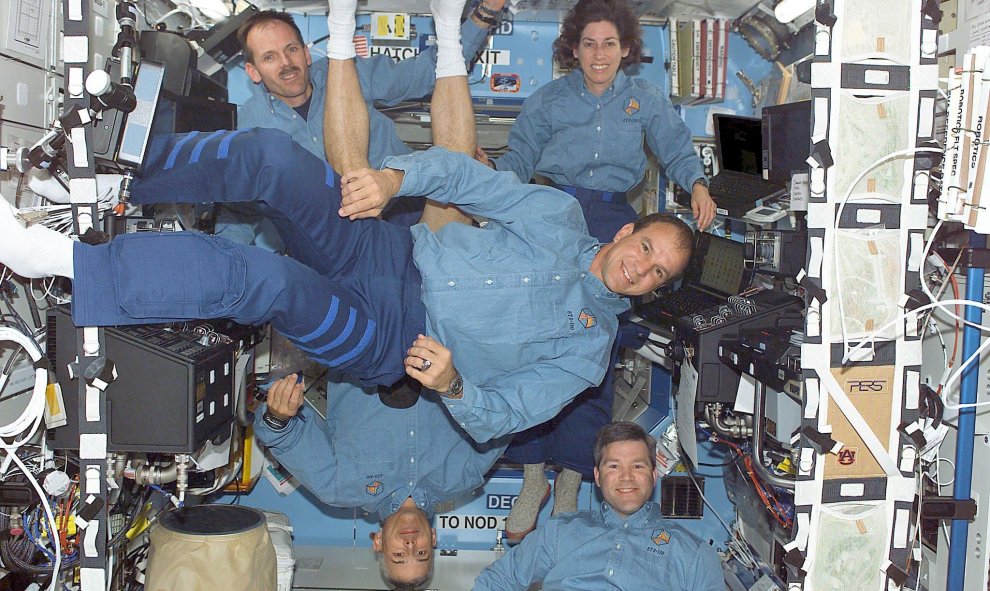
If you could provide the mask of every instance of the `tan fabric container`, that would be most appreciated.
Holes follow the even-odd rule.
[[[262,512],[248,507],[220,505],[202,505],[174,510],[163,516],[150,534],[151,543],[146,576],[146,591],[276,591],[276,555]]]

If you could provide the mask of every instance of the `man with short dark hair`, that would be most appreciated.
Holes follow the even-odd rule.
[[[658,505],[651,501],[657,477],[655,439],[633,422],[617,422],[604,426],[596,436],[594,451],[594,477],[605,500],[597,510],[554,516],[482,572],[475,581],[474,591],[523,591],[539,581],[544,591],[572,591],[610,589],[625,591],[663,589],[667,591],[723,591],[725,587],[719,558],[715,550],[677,523],[663,518]]]
[[[427,390],[413,406],[403,409],[384,407],[375,396],[363,393],[347,383],[330,381],[328,389],[326,421],[302,401],[305,384],[297,382],[293,374],[273,384],[267,395],[267,411],[289,418],[286,427],[274,430],[259,411],[254,433],[285,469],[325,504],[341,507],[359,507],[381,522],[380,530],[371,535],[373,549],[378,552],[383,580],[396,586],[402,583],[408,588],[417,588],[427,580],[432,569],[436,533],[430,521],[439,503],[464,497],[483,484],[484,476],[504,450],[508,437],[479,445],[466,436],[445,410],[436,393]]]

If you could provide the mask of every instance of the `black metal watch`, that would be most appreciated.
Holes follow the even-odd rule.
[[[457,372],[454,379],[451,382],[448,388],[445,392],[440,393],[442,397],[456,399],[461,398],[463,394],[463,380],[459,372]]]
[[[699,184],[699,183],[705,187],[708,188],[710,187],[709,180],[705,177],[704,176],[695,180],[693,184],[692,185],[692,189],[694,184]]]
[[[269,411],[267,409],[262,418],[262,419],[266,426],[273,431],[278,432],[284,431],[287,428],[292,417],[286,418],[284,419],[273,414]]]

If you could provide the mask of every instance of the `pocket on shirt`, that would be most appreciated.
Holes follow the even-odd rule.
[[[338,457],[352,464],[357,472],[356,477],[370,479],[369,483],[374,480],[384,480],[395,477],[396,465],[396,458],[401,457],[400,452],[396,445],[393,437],[385,436],[378,430],[366,427],[352,429],[353,433],[347,437],[336,437],[335,446]],[[350,393],[346,395],[358,395]]]
[[[520,299],[520,305],[516,306],[515,320],[517,334],[522,338],[509,342],[540,342],[560,337],[565,331],[566,320],[560,316],[561,305],[556,300],[554,290],[547,288],[537,288],[524,291],[524,295]]]
[[[566,321],[559,312],[561,307],[555,296],[555,290],[538,288],[511,289],[511,295],[503,293],[490,294],[483,290],[474,291],[469,296],[466,291],[436,293],[430,298],[433,302],[429,307],[440,323],[446,324],[469,339],[478,343],[515,345],[549,340],[560,337],[566,330]]]

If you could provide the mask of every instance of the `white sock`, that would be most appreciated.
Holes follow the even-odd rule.
[[[67,236],[40,225],[24,228],[15,216],[15,211],[7,201],[0,198],[0,263],[6,266],[15,273],[26,278],[40,278],[55,275],[73,278],[73,241]]]
[[[327,55],[329,59],[344,60],[355,58],[356,54],[353,39],[356,27],[355,14],[357,6],[357,0],[330,0],[329,4],[328,25],[329,35],[327,43]]]
[[[430,5],[435,25],[438,50],[436,72],[436,78],[459,76],[466,76],[467,72],[461,45],[460,32],[461,23],[460,18],[467,0],[431,0]]]
[[[70,204],[70,195],[60,182],[46,172],[34,172],[38,169],[33,169],[29,174],[28,188],[33,192],[45,198],[52,203],[63,204]],[[101,173],[96,175],[97,181],[97,199],[101,202],[108,202],[118,197],[123,176],[119,174],[105,174]]]

